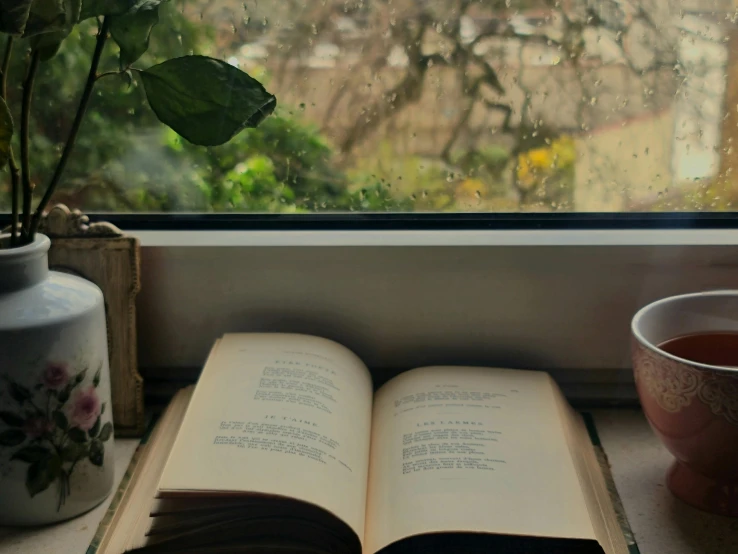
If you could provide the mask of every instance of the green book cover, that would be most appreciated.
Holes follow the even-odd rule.
[[[592,414],[584,411],[582,414],[592,443],[610,494],[611,500],[620,523],[621,529],[624,535],[630,554],[641,554],[630,526],[622,502],[621,498],[617,490],[612,474],[611,468],[606,454],[600,440]]]

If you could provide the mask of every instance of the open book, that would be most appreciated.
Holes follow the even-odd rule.
[[[572,410],[548,373],[530,371],[467,367],[425,367],[404,372],[374,392],[369,370],[351,351],[332,341],[310,336],[279,334],[230,334],[216,342],[195,389],[181,392],[161,421],[146,465],[145,480],[159,479],[157,493],[151,484],[132,489],[142,498],[126,502],[150,505],[116,513],[127,524],[112,525],[97,552],[228,552],[372,554],[378,552],[628,554],[628,549],[582,417]]]

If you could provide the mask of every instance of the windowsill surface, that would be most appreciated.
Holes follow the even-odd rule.
[[[738,550],[738,520],[711,516],[691,508],[674,499],[664,485],[664,476],[672,458],[653,434],[641,412],[636,410],[596,410],[594,414],[599,435],[612,467],[612,472],[628,518],[642,554],[735,554]],[[0,554],[24,554],[48,552],[81,553],[85,552],[109,504],[109,500],[86,515],[69,522],[41,529],[18,529],[0,528]],[[120,479],[136,448],[137,440],[121,440],[116,442],[116,477]]]
[[[690,507],[673,497],[665,485],[665,474],[673,459],[652,432],[641,410],[595,410],[594,414],[598,433],[612,468],[612,474],[641,554],[735,554],[738,550],[738,518],[726,518],[710,515]]]

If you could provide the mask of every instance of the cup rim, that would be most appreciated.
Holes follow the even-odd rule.
[[[645,313],[657,306],[684,299],[709,296],[727,296],[738,297],[738,289],[726,289],[720,290],[690,293],[666,297],[650,303],[638,310],[631,320],[631,333],[638,342],[646,348],[655,352],[662,356],[679,363],[705,370],[729,375],[734,377],[738,377],[738,368],[733,368],[726,366],[707,364],[680,357],[667,352],[645,339],[638,329],[638,325]]]

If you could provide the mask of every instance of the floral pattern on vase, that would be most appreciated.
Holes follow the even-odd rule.
[[[51,244],[47,237],[38,234],[34,243],[18,248],[0,248],[0,525],[45,525],[75,517],[100,504],[111,492],[114,482],[113,428],[110,378],[104,300],[101,290],[90,281],[74,275],[49,270],[47,253]],[[7,243],[8,235],[0,235],[0,244]]]
[[[50,360],[36,383],[31,389],[9,378],[5,378],[8,394],[15,404],[0,410],[0,419],[7,428],[0,432],[0,448],[11,450],[10,460],[26,464],[25,487],[31,498],[55,484],[58,491],[57,512],[61,509],[70,493],[70,479],[77,465],[85,459],[99,468],[104,464],[105,444],[112,437],[113,429],[111,422],[102,423],[101,419],[107,406],[101,401],[97,391],[101,379],[102,361],[98,366],[90,383],[84,383],[89,368],[84,368],[74,373],[67,364]]]

